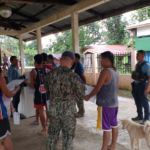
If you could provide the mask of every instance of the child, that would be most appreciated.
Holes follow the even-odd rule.
[[[119,74],[114,66],[114,55],[110,52],[105,52],[101,54],[101,65],[104,69],[101,72],[98,82],[96,86],[90,94],[86,96],[85,100],[87,101],[93,96],[97,94],[97,100],[96,104],[98,105],[98,116],[97,127],[100,131],[101,129],[101,127],[104,131],[103,138],[103,145],[101,150],[115,150],[115,146],[118,135],[118,124],[117,120],[118,108],[118,98],[117,94],[118,92]],[[112,130],[112,142],[110,146],[108,146],[108,145],[110,138],[111,132],[111,128]]]

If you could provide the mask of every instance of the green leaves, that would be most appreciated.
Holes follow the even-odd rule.
[[[100,41],[101,35],[100,30],[99,32],[100,26],[99,24],[95,22],[95,23],[90,24],[83,26],[79,27],[79,36],[80,46],[80,50],[84,48],[86,44],[87,45],[93,44]],[[49,48],[51,52],[53,52],[57,53],[62,52],[68,50],[68,51],[72,51],[72,31],[70,30],[66,30],[68,31],[64,31],[61,35],[56,34],[56,40],[54,42],[50,43],[50,44]]]

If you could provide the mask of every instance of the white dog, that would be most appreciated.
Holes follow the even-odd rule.
[[[146,125],[141,125],[136,123],[132,121],[127,119],[122,119],[124,120],[119,120],[121,121],[123,125],[123,129],[126,129],[128,132],[130,137],[132,150],[135,150],[134,143],[135,139],[137,140],[138,146],[137,144],[137,149],[140,150],[140,139],[141,139],[145,138],[149,149],[150,149],[150,121],[148,121],[144,124]]]

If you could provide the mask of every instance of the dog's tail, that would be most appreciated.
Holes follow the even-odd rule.
[[[145,133],[149,133],[150,131],[150,121],[146,121],[146,122],[143,129]]]

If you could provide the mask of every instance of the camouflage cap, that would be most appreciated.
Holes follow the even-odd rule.
[[[75,57],[74,53],[69,51],[65,51],[64,53],[63,51],[62,58],[64,56],[68,56],[69,57],[73,60],[75,61]]]

